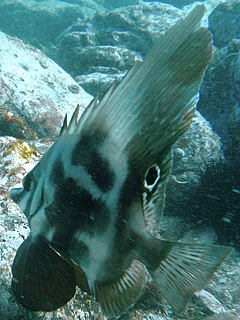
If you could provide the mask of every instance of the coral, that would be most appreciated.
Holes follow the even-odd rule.
[[[24,124],[23,120],[16,118],[16,119],[12,117],[9,115],[8,114],[8,113],[4,111],[0,111],[5,117],[7,122],[8,122],[10,121],[19,123],[22,127]]]
[[[38,153],[36,148],[33,146],[28,144],[21,140],[17,140],[17,141],[12,142],[8,147],[6,151],[3,153],[3,157],[7,156],[13,152],[11,151],[17,151],[19,156],[26,162],[29,162],[33,155],[35,155]]]
[[[8,133],[10,135],[16,131],[17,129],[17,131],[26,133],[27,135],[30,133],[29,139],[31,136],[31,139],[35,140],[37,137],[37,135],[35,131],[31,128],[27,126],[25,122],[21,119],[16,117],[11,116],[5,111],[0,110],[0,113],[4,116],[4,120],[0,118],[0,131],[4,134]],[[11,101],[9,100],[8,99],[7,103],[11,104]]]

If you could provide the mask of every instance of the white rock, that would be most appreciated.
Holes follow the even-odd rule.
[[[71,116],[78,103],[81,107],[82,112],[93,98],[88,94],[62,69],[54,62],[40,51],[26,44],[20,40],[9,36],[0,31],[0,91],[1,109],[5,112],[2,117],[2,121],[6,115],[12,117],[12,121],[6,118],[3,135],[13,135],[16,137],[25,138],[44,137],[57,135],[62,124],[63,119],[66,113]]]

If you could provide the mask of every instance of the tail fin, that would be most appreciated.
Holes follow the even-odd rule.
[[[189,244],[190,243],[166,242],[155,238],[155,250],[154,257],[159,256],[160,262],[155,261],[149,263],[148,270],[157,286],[160,292],[165,298],[174,311],[178,313],[182,312],[185,308],[189,299],[195,292],[203,289],[215,272],[225,259],[232,251],[232,249],[228,247],[215,245],[211,245],[199,243]]]
[[[120,155],[125,150],[134,163],[140,163],[144,166],[143,171],[154,163],[161,153],[170,148],[190,124],[198,97],[198,93],[204,71],[211,57],[211,36],[207,29],[200,27],[200,22],[204,12],[204,7],[199,5],[184,19],[180,21],[162,36],[160,38],[143,63],[136,64],[119,85],[115,88],[111,88],[101,101],[93,108],[87,108],[80,120],[78,126],[78,132],[85,130],[92,133],[102,130],[110,136],[112,142],[118,147]]]

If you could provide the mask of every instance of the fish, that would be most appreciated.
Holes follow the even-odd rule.
[[[201,20],[204,14],[204,6],[198,5],[184,18],[178,21],[173,27],[160,37],[144,61],[136,64],[118,85],[113,84],[102,99],[95,97],[79,118],[79,105],[69,120],[65,117],[61,131],[57,139],[36,165],[23,179],[21,188],[13,188],[10,192],[10,196],[26,216],[30,230],[30,234],[17,250],[12,267],[12,290],[18,302],[28,309],[35,311],[52,311],[64,305],[75,296],[76,286],[94,297],[107,317],[118,317],[129,309],[142,295],[150,278],[155,283],[160,293],[175,312],[179,313],[183,311],[194,293],[204,288],[214,273],[233,250],[229,247],[209,244],[176,242],[161,238],[159,228],[164,208],[166,189],[172,165],[172,149],[175,143],[189,127],[195,112],[199,90],[206,67],[211,58],[212,48],[212,38],[207,29],[201,26]]]

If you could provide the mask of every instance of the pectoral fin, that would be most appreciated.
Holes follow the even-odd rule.
[[[38,238],[34,238],[30,235],[22,244],[19,248],[17,252],[13,263],[12,270],[13,277],[12,282],[12,289],[18,301],[25,307],[31,310],[38,311],[51,311],[56,309],[67,303],[75,294],[76,281],[75,276],[74,269],[70,266],[53,250],[49,247],[47,243]]]

